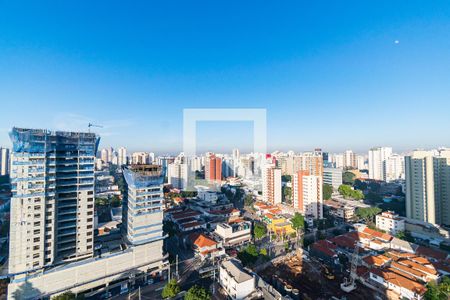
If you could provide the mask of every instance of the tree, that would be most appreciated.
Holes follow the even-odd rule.
[[[205,175],[204,172],[196,170],[195,173],[195,178],[196,180],[200,180],[205,179]]]
[[[297,212],[296,212],[294,216],[291,220],[292,225],[293,229],[294,229],[298,232],[300,230],[304,230],[305,226],[305,223],[304,216]]]
[[[360,191],[358,190],[354,190],[348,185],[342,184],[338,189],[339,193],[345,198],[347,199],[350,198],[358,200],[360,200],[364,198],[364,194]]]
[[[73,293],[70,290],[59,295],[52,297],[51,300],[79,300],[84,299],[84,297],[83,295],[77,296]]]
[[[381,196],[373,192],[369,192],[365,197],[365,199],[369,201],[369,202],[374,204],[382,202],[383,200]]]
[[[164,221],[163,224],[163,233],[168,235],[170,237],[174,236],[177,232],[175,223],[171,221]]]
[[[366,208],[357,208],[356,211],[356,215],[360,218],[364,220],[366,224],[373,224],[373,221],[374,217],[382,211],[380,208],[376,207],[368,207]]]
[[[438,285],[432,281],[427,284],[427,291],[423,297],[427,300],[446,300],[450,298],[450,278],[444,276],[440,284]]]
[[[415,240],[409,232],[402,231],[398,232],[395,236],[396,237],[403,240],[413,243],[415,242]]]
[[[267,231],[266,227],[262,224],[256,223],[253,230],[254,237],[258,240],[265,236],[267,232]]]
[[[95,201],[95,207],[97,208],[102,206],[106,206],[107,204],[107,199],[105,198],[96,198]]]
[[[285,182],[291,182],[291,176],[289,175],[282,175],[282,181]]]
[[[204,288],[197,285],[194,285],[188,290],[184,297],[185,300],[207,300],[211,299],[211,296],[209,292]]]
[[[367,183],[358,179],[357,178],[354,182],[353,186],[354,188],[362,191],[366,190],[368,186]]]
[[[355,178],[356,177],[354,173],[350,172],[349,173],[348,171],[343,173],[343,178],[342,176],[343,182],[344,184],[353,185]]]
[[[288,203],[289,205],[291,202],[291,197],[292,191],[290,187],[285,186],[284,188],[283,186],[283,194],[284,202]]]
[[[327,184],[323,184],[323,199],[326,200],[330,200],[332,196],[333,188],[331,185]]]
[[[175,279],[172,279],[165,285],[162,291],[162,299],[174,297],[181,291],[180,287]]]
[[[186,198],[192,198],[197,196],[197,191],[182,191],[181,193],[181,197]]]
[[[251,194],[247,194],[244,198],[244,205],[247,206],[251,206],[253,203],[253,196]]]
[[[114,195],[114,197],[113,195],[110,201],[111,206],[114,207],[120,207],[121,205],[121,201],[118,196]]]
[[[238,258],[242,263],[244,266],[254,265],[258,258],[258,254],[259,254],[255,245],[251,244],[237,254]]]

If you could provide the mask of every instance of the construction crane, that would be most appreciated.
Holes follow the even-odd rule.
[[[348,293],[356,289],[356,285],[355,280],[357,276],[357,264],[360,245],[358,241],[355,246],[354,252],[353,252],[351,260],[351,266],[350,273],[348,278],[344,278],[344,281],[340,286],[342,290]]]
[[[92,127],[103,128],[103,126],[90,123],[88,123],[88,131],[90,134],[91,128]]]

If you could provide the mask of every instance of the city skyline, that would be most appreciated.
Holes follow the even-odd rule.
[[[425,4],[419,1],[397,2],[385,1],[373,6],[357,2],[347,5],[294,2],[278,5],[228,4],[206,3],[195,8],[187,4],[138,4],[134,7],[124,7],[111,2],[106,13],[100,4],[60,4],[44,10],[42,4],[23,8],[15,3],[3,3],[0,18],[0,96],[3,114],[0,120],[0,146],[10,146],[7,134],[13,126],[62,130],[86,131],[89,122],[104,126],[93,131],[102,136],[102,147],[126,145],[132,151],[147,150],[162,153],[177,153],[182,149],[182,116],[184,108],[267,108],[268,150],[306,150],[318,147],[334,152],[350,149],[361,152],[375,145],[388,145],[400,152],[420,148],[429,149],[450,144],[448,140],[443,140],[436,128],[450,128],[450,121],[445,114],[449,107],[450,79],[449,24],[445,12],[450,10],[449,2],[441,1]],[[198,130],[205,141],[215,141],[218,131],[224,147],[245,149],[252,136],[249,124],[208,123]]]

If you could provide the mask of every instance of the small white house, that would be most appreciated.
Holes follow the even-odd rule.
[[[240,245],[250,242],[251,238],[251,223],[247,221],[243,221],[237,220],[239,221],[228,223],[222,223],[218,224],[215,230],[214,234],[221,240],[223,244],[226,248],[239,246]]]
[[[376,227],[389,233],[395,236],[398,232],[405,231],[405,219],[396,214],[390,211],[386,211],[388,212],[383,212],[383,213],[376,216]]]
[[[220,265],[219,272],[219,282],[230,298],[234,300],[241,300],[253,293],[255,290],[255,280],[253,276],[244,270],[241,264],[238,260],[234,259],[230,259],[225,261]]]

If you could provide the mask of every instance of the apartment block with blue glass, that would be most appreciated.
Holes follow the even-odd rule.
[[[11,157],[11,177],[12,191],[9,272],[16,273],[34,271],[57,263],[76,260],[93,256],[94,209],[94,161],[99,139],[94,133],[65,132],[34,129],[12,128],[10,135],[13,145],[13,149]]]
[[[139,245],[159,241],[164,238],[162,229],[163,223],[163,188],[164,176],[161,166],[157,165],[142,164],[138,165],[124,166],[123,173],[127,186],[127,191],[124,196],[123,207],[123,224],[124,234],[128,242],[133,245]]]

